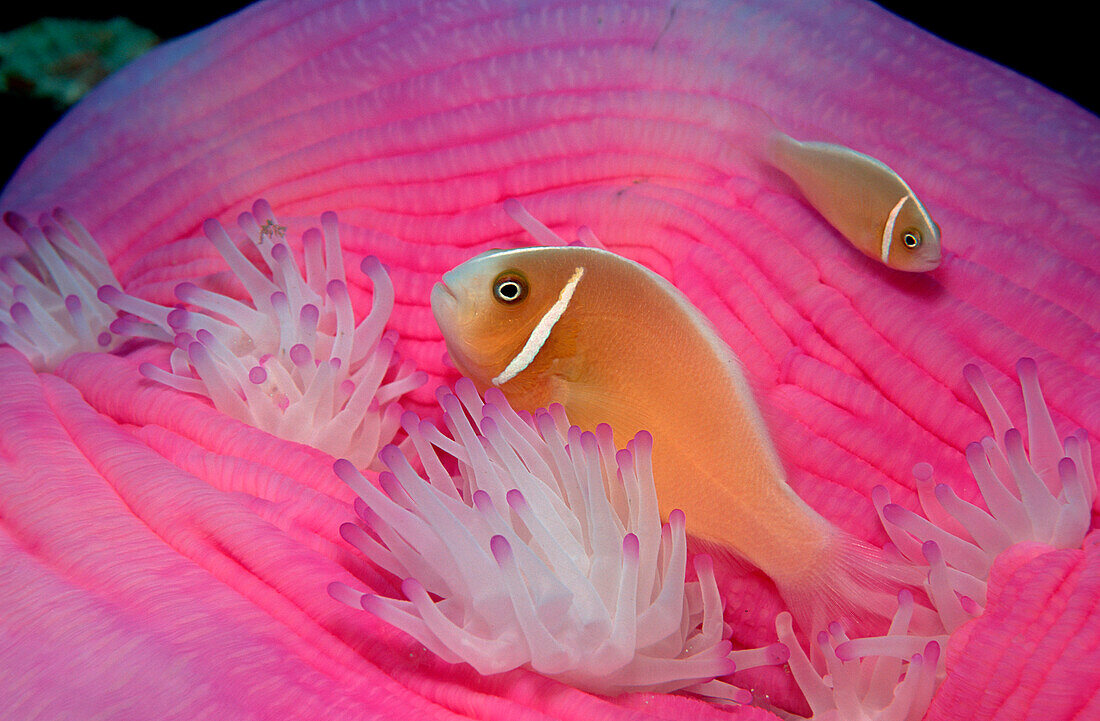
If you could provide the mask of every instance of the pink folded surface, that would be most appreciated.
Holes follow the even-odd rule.
[[[944,43],[866,3],[421,3],[265,2],[154,51],[103,84],[51,131],[4,190],[0,207],[31,216],[61,204],[97,237],[128,293],[170,304],[178,282],[221,282],[225,265],[201,235],[202,220],[214,216],[228,226],[260,196],[287,220],[292,243],[327,209],[339,213],[348,269],[367,253],[379,256],[395,281],[398,351],[433,375],[410,405],[430,415],[434,386],[455,379],[426,301],[438,275],[481,250],[531,243],[500,207],[511,196],[568,240],[587,224],[605,245],[669,277],[709,318],[745,364],[796,491],[829,519],[875,544],[886,540],[869,498],[872,487],[885,484],[895,502],[917,509],[911,466],[924,460],[966,500],[978,498],[962,450],[990,430],[961,370],[977,361],[1018,424],[1024,414],[1012,367],[1019,356],[1036,357],[1046,398],[1061,436],[1080,426],[1100,438],[1100,119],[1029,81]],[[331,472],[331,458],[230,421],[204,402],[142,381],[135,358],[78,355],[53,374],[34,374],[16,352],[0,349],[0,668],[0,689],[18,718],[63,718],[98,713],[107,718],[531,717],[768,717],[761,709],[730,711],[677,695],[603,700],[520,671],[489,679],[436,660],[404,635],[327,597],[328,582],[387,585],[338,538],[351,495]],[[995,568],[986,615],[961,628],[947,648],[948,675],[928,718],[972,708],[992,718],[1087,718],[1098,681],[1074,669],[1098,666],[1094,535],[1084,551],[1013,550]],[[795,137],[838,142],[880,158],[907,179],[943,230],[943,266],[919,277],[890,270],[852,249],[781,179],[753,158],[741,122],[756,107]],[[768,579],[728,563],[717,570],[735,640],[748,646],[771,642],[780,601]],[[783,670],[752,677],[780,706],[805,710]],[[369,308],[369,282],[351,271],[352,300],[361,315]],[[702,419],[699,433],[721,432],[721,419]],[[5,227],[0,251],[22,247]]]

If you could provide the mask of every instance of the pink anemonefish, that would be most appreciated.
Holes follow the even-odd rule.
[[[934,270],[941,262],[940,230],[924,206],[901,177],[881,161],[841,145],[819,142],[802,142],[776,130],[767,135],[765,161],[791,178],[811,205],[861,252],[894,269],[913,272]]]
[[[671,283],[639,264],[605,250],[588,247],[539,247],[488,251],[447,272],[431,291],[431,305],[454,364],[482,390],[497,385],[515,408],[532,410],[561,402],[571,422],[589,431],[604,422],[610,425],[619,448],[643,428],[653,434],[653,472],[662,516],[679,507],[686,513],[689,532],[707,542],[731,549],[769,575],[806,631],[844,617],[866,629],[878,629],[896,605],[895,569],[873,548],[834,527],[792,491],[736,357],[704,317]]]
[[[813,208],[860,252],[894,269],[909,272],[926,272],[937,268],[942,260],[941,231],[922,202],[900,175],[880,160],[840,144],[798,140],[780,130],[766,112],[755,105],[730,106],[722,125],[730,134],[731,146],[766,168],[774,169],[790,179]]]

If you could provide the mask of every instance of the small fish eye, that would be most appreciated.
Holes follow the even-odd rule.
[[[499,275],[493,283],[493,296],[500,302],[507,305],[512,305],[521,301],[526,297],[528,290],[528,285],[525,278],[513,271],[509,271]]]
[[[901,240],[905,246],[910,249],[914,249],[921,245],[922,240],[921,233],[916,228],[911,228],[904,231],[901,236]]]

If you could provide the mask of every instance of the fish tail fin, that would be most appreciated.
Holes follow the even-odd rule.
[[[734,102],[724,106],[709,119],[714,126],[726,134],[731,148],[765,166],[772,165],[770,158],[770,149],[776,136],[784,136],[767,112],[755,104],[744,102]]]
[[[790,578],[776,579],[777,588],[800,628],[808,635],[823,630],[833,621],[839,621],[851,637],[878,636],[886,632],[898,607],[898,593],[903,589],[910,589],[918,603],[911,624],[911,630],[918,633],[933,634],[943,632],[938,617],[927,605],[927,598],[921,587],[924,575],[917,567],[888,560],[879,549],[845,532],[836,529],[827,538],[818,559]]]
[[[763,139],[761,154],[767,163],[789,177],[797,184],[801,168],[798,160],[800,156],[802,145],[799,141],[776,128]]]
[[[752,134],[754,139],[753,153],[763,164],[778,168],[776,159],[785,143],[794,140],[780,129],[762,109],[752,124],[753,128]]]

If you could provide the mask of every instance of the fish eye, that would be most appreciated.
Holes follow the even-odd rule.
[[[922,239],[920,231],[914,227],[904,230],[901,236],[902,243],[909,249],[914,249],[921,245]]]
[[[493,285],[493,294],[497,301],[507,305],[512,305],[521,301],[525,298],[528,292],[528,284],[525,278],[515,271],[507,271],[497,276]]]

